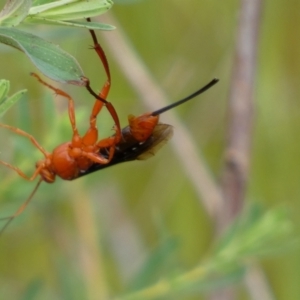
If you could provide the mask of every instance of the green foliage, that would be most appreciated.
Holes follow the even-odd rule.
[[[31,5],[31,0],[22,0],[20,1],[8,1],[2,10],[0,16],[0,25],[4,27],[7,27],[16,26],[22,22],[25,19],[29,12]]]
[[[24,22],[33,23],[48,24],[72,27],[79,27],[87,29],[102,30],[112,30],[116,27],[106,24],[97,23],[89,22],[90,23],[82,22],[75,22],[70,20],[82,19],[90,17],[94,17],[102,14],[112,7],[113,2],[110,0],[96,0],[88,1],[68,0],[66,1],[59,1],[51,2],[41,5],[35,5],[29,10],[28,14],[24,20]]]
[[[113,3],[111,0],[93,0],[85,1],[79,0],[43,1],[34,1],[32,5],[32,0],[13,0],[7,2],[4,8],[2,9],[0,17],[0,25],[5,27],[18,26],[21,22],[28,23],[48,24],[75,27],[80,27],[88,29],[113,30],[114,26],[99,23],[73,22],[67,22],[69,21],[79,19],[83,19],[100,15],[104,13],[112,7]]]
[[[10,82],[7,80],[2,79],[1,81],[0,79],[0,117],[2,117],[10,107],[11,107],[19,100],[24,96],[27,91],[28,90],[22,90],[9,97],[8,94],[10,87]]]
[[[114,27],[109,25],[91,22],[81,21],[73,21],[73,20],[92,17],[105,13],[114,4],[109,0],[94,0],[90,1],[72,0],[53,1],[41,4],[39,1],[35,1],[33,7],[31,0],[13,0],[7,2],[0,14],[0,42],[13,47],[25,53],[38,69],[53,80],[78,85],[86,85],[83,79],[83,73],[76,59],[57,46],[35,35],[27,33],[23,31],[12,28],[21,24],[21,22],[32,24],[46,24],[73,27],[79,27],[87,29],[112,30]]]
[[[192,270],[175,275],[170,275],[151,286],[124,296],[118,297],[119,300],[137,300],[141,299],[145,300],[166,298],[171,299],[181,299],[182,295],[207,292],[211,290],[216,290],[242,280],[248,268],[254,262],[264,256],[268,256],[277,254],[283,251],[299,248],[299,243],[296,239],[293,226],[285,209],[281,208],[274,209],[266,212],[256,204],[248,208],[231,226],[216,243],[211,252],[206,259]],[[148,272],[153,267],[153,260],[158,259],[162,255],[158,251],[155,257],[150,258]]]

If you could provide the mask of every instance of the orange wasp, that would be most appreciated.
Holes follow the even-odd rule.
[[[85,135],[80,136],[76,126],[74,102],[70,95],[64,92],[43,81],[36,73],[31,74],[41,83],[51,89],[58,95],[62,96],[68,100],[68,112],[73,135],[71,141],[62,144],[56,147],[51,153],[46,151],[37,141],[34,137],[18,128],[3,124],[0,124],[0,126],[29,139],[34,146],[44,155],[44,158],[36,163],[36,168],[32,176],[28,176],[18,168],[10,164],[0,160],[0,163],[15,171],[23,178],[29,181],[33,181],[36,177],[41,176],[34,189],[26,200],[12,216],[0,220],[8,220],[0,231],[0,235],[14,218],[21,214],[33,197],[42,182],[53,183],[57,176],[65,180],[72,180],[109,166],[122,162],[138,159],[146,159],[159,149],[172,135],[172,126],[158,123],[160,114],[191,99],[205,91],[218,82],[218,80],[214,79],[204,87],[191,95],[162,109],[136,117],[131,115],[128,117],[129,125],[121,130],[118,116],[112,104],[106,100],[110,88],[111,82],[109,67],[105,54],[98,42],[94,31],[90,30],[94,44],[94,48],[101,60],[107,75],[107,79],[99,95],[93,92],[86,77],[86,88],[96,99],[90,116],[89,127]],[[114,129],[116,134],[98,141],[98,130],[96,125],[97,117],[103,106],[106,106],[115,123]]]
[[[194,98],[209,89],[219,81],[218,79],[214,79],[199,90],[188,96],[167,106],[166,106],[151,113],[146,113],[138,117],[135,117],[131,115],[128,117],[129,125],[123,128],[121,132],[122,138],[119,143],[115,145],[114,155],[108,164],[93,164],[86,170],[79,174],[78,178],[96,171],[124,162],[136,160],[144,160],[151,157],[172,137],[173,131],[173,126],[166,124],[158,123],[159,119],[159,115]],[[108,157],[109,149],[103,147],[100,151],[101,155]],[[135,135],[136,131],[140,131],[143,132],[143,138],[139,138],[139,134]]]

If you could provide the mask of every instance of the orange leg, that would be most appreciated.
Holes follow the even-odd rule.
[[[107,59],[104,51],[98,42],[95,32],[92,30],[90,30],[90,33],[92,37],[94,44],[94,48],[96,51],[103,64],[105,70],[108,78],[109,83],[111,80],[110,71]]]
[[[54,87],[41,79],[36,73],[31,73],[32,77],[33,76],[41,83],[55,92],[56,95],[59,95],[65,98],[67,98],[68,102],[68,110],[70,122],[72,127],[73,135],[73,141],[78,141],[80,138],[77,127],[76,126],[76,122],[75,113],[74,102],[70,95],[59,89]]]
[[[109,102],[100,101],[96,99],[90,117],[90,128],[86,134],[83,138],[83,143],[91,145],[93,140],[95,143],[95,137],[98,133],[96,127],[97,117],[101,110],[104,104],[105,104],[115,123],[115,127],[116,133],[114,138],[109,138],[101,141],[97,144],[98,148],[110,148],[109,153],[109,158],[107,164],[113,156],[116,144],[120,141],[121,137],[121,129],[119,119],[117,114],[113,105]],[[95,32],[92,30],[90,30],[94,45],[93,48],[96,52],[102,63],[106,73],[107,79],[99,94],[99,97],[105,100],[109,92],[111,84],[111,78],[109,66],[105,53],[98,41]],[[89,17],[87,20],[90,21]]]
[[[116,144],[118,144],[121,138],[121,135],[118,136],[116,132],[116,135],[99,141],[96,146],[99,150],[105,148],[109,148],[109,154],[108,161],[110,162],[113,157],[113,156],[115,152]]]
[[[29,139],[34,146],[42,152],[46,159],[49,155],[49,153],[40,145],[39,144],[33,136],[29,134],[18,128],[13,127],[8,125],[2,124],[0,124],[0,127],[8,129],[13,132],[20,135],[25,137]],[[41,170],[43,167],[42,165],[35,170],[34,174],[30,177],[29,177],[25,174],[18,168],[12,165],[1,160],[0,159],[0,164],[4,165],[9,168],[15,171],[23,178],[29,181],[31,181],[35,179],[39,174]]]
[[[101,46],[98,42],[96,35],[94,31],[95,30],[89,30],[93,40],[94,45],[93,48],[96,52],[99,57],[100,58],[105,70],[107,76],[107,80],[103,87],[101,93],[98,95],[101,97],[105,99],[106,99],[107,96],[109,92],[111,83],[111,78],[109,65],[104,51]],[[90,17],[86,20],[90,21]]]
[[[102,102],[96,100],[95,104],[92,111],[90,122],[90,127],[86,133],[82,138],[82,143],[86,145],[93,145],[97,142],[98,136],[98,130],[96,126],[97,116],[103,106]],[[116,132],[114,136],[104,139],[98,142],[96,145],[98,149],[105,148],[109,148],[109,161],[104,163],[108,163],[112,158],[115,151],[115,145],[119,143],[121,139],[121,133],[120,128],[119,130],[116,124],[114,128]]]
[[[40,173],[44,166],[41,166],[35,169],[35,171],[31,177],[29,177],[18,168],[12,165],[1,160],[0,159],[0,164],[1,164],[17,172],[19,176],[20,176],[25,179],[29,181],[33,181]]]
[[[0,222],[2,220],[7,220],[7,221],[1,229],[0,231],[0,235],[1,235],[13,219],[22,213],[33,197],[39,186],[43,180],[43,178],[40,178],[40,179],[32,192],[25,202],[22,204],[14,214],[8,217],[2,218],[0,218]],[[48,154],[38,143],[35,139],[34,137],[23,131],[17,128],[12,127],[4,124],[0,124],[0,127],[6,128],[16,133],[25,137],[29,138],[33,145],[39,149],[44,155],[47,158]],[[17,172],[19,176],[29,181],[33,181],[40,173],[44,166],[42,165],[36,168],[32,176],[30,177],[29,177],[18,168],[1,160],[0,159],[0,164],[1,164]]]
[[[87,158],[91,161],[98,164],[108,164],[110,162],[111,158],[106,158],[103,156],[102,155],[91,152],[83,152],[82,155],[83,156]]]
[[[121,137],[121,129],[119,120],[118,115],[113,105],[101,96],[102,92],[107,93],[105,90],[105,85],[102,90],[98,95],[91,89],[89,79],[85,77],[82,77],[83,80],[85,80],[85,86],[86,88],[96,99],[92,113],[90,117],[90,121],[91,127],[95,127],[97,115],[98,115],[104,104],[112,117],[115,123],[118,132]],[[99,102],[101,103],[96,103]]]
[[[4,124],[1,124],[0,122],[0,127],[8,129],[13,132],[19,135],[21,135],[29,139],[33,145],[37,148],[43,153],[46,158],[47,156],[48,158],[49,154],[36,140],[33,136],[22,130],[18,128]]]
[[[100,98],[106,100],[108,94],[110,90],[111,82],[111,78],[109,65],[104,51],[97,39],[95,32],[93,30],[89,30],[92,37],[94,45],[93,48],[96,52],[102,63],[106,73],[107,77],[107,79],[101,90],[99,94],[98,94]],[[90,118],[90,125],[92,128],[96,126],[96,118],[103,106],[103,103],[106,103],[105,104],[115,123],[117,129],[116,130],[119,136],[120,134],[121,136],[121,129],[119,119],[114,107],[113,106],[110,102],[106,102],[102,102],[98,100],[96,100]],[[90,21],[90,18],[87,18],[87,21]]]

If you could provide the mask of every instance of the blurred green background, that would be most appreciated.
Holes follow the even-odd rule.
[[[178,159],[170,143],[148,161],[124,163],[71,182],[65,182],[59,179],[52,185],[42,184],[26,211],[11,224],[0,238],[0,299],[105,299],[107,294],[116,295],[135,288],[154,283],[165,276],[191,269],[208,254],[215,239],[213,223],[201,205],[195,189],[182,168],[181,160],[188,156],[184,151]],[[168,96],[167,103],[177,100],[195,91],[214,77],[220,78],[220,83],[207,93],[174,111],[191,134],[198,149],[202,153],[217,183],[222,169],[223,152],[226,136],[227,113],[226,109],[232,66],[239,8],[239,1],[195,0],[166,0],[124,1],[118,0],[111,11],[118,23],[116,30],[121,30],[156,82]],[[299,37],[300,19],[300,2],[296,0],[264,1],[259,44],[255,94],[255,122],[251,170],[247,195],[247,202],[260,202],[266,209],[281,205],[287,208],[299,235],[300,185],[300,138],[300,41]],[[28,75],[36,69],[23,53],[1,45],[1,58],[0,77],[11,81],[11,93],[27,87],[29,95],[12,108],[1,121],[29,132],[49,151],[59,144],[70,139],[71,133],[64,99],[55,96]],[[89,48],[92,42],[88,33],[84,30],[45,26],[38,29],[39,35],[58,44],[78,60],[96,90],[105,82],[105,74],[98,58]],[[300,256],[297,250],[279,256],[264,258],[262,262],[268,281],[276,299],[300,299]],[[113,82],[109,98],[114,104],[124,126],[128,113],[140,114],[148,110],[120,69],[101,34],[115,36],[116,32],[97,33],[109,60]],[[32,174],[36,161],[42,157],[28,141],[1,128],[0,154],[2,159],[19,167],[28,174]],[[5,167],[0,167],[0,205],[1,217],[12,214],[31,192],[35,184],[27,182]],[[55,84],[72,95],[75,100],[78,126],[82,133],[87,129],[93,98],[82,88]],[[111,134],[112,121],[104,110],[99,117],[100,136],[104,137]],[[238,299],[249,299],[244,288],[239,286]],[[27,26],[26,30],[37,32],[36,28]],[[202,299],[187,296],[180,299]],[[144,266],[151,257],[149,267]]]

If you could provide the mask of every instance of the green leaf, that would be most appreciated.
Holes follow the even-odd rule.
[[[53,2],[53,0],[33,0],[32,2],[33,6],[40,5]]]
[[[31,18],[24,20],[28,23],[33,24],[55,25],[62,26],[75,27],[88,29],[97,30],[103,30],[107,31],[116,29],[115,28],[115,26],[110,25],[96,22],[76,21],[61,21],[44,18],[34,17],[35,18]]]
[[[99,30],[112,30],[116,27],[106,24],[88,22],[76,22],[71,20],[79,19],[96,16],[104,13],[113,6],[113,2],[110,0],[92,0],[88,1],[76,0],[60,0],[62,1],[57,1],[34,6],[31,8],[27,17],[24,21],[28,23],[32,23],[45,24],[75,27]]]
[[[245,258],[262,256],[267,254],[269,255],[279,253],[281,250],[290,249],[297,245],[298,243],[293,234],[293,225],[286,210],[281,207],[268,211],[264,213],[263,209],[257,205],[252,205],[234,222],[221,239],[215,249],[215,253],[219,263],[234,261],[241,261]]]
[[[3,9],[1,10],[0,15],[0,25],[9,27],[13,26],[17,26],[20,22],[26,18],[29,12],[31,5],[32,5],[31,0],[10,0],[12,1],[7,1]]]
[[[87,1],[79,0],[72,0],[48,1],[42,0],[38,1],[34,1],[34,5],[32,7],[32,0],[12,0],[7,2],[0,14],[0,25],[4,27],[14,27],[22,22],[33,24],[43,24],[64,26],[98,30],[112,30],[116,28],[112,25],[95,22],[73,21],[73,20],[96,16],[104,13],[113,6],[113,2],[110,0],[91,0]]]
[[[13,96],[9,97],[7,96],[10,88],[10,82],[7,80],[2,79],[1,81],[0,79],[0,117],[2,117],[12,105],[13,105],[19,100],[20,100],[27,91],[28,90],[22,90],[14,94]]]
[[[2,79],[1,81],[0,79],[0,106],[2,102],[3,102],[7,95],[10,88],[10,82],[7,80]]]
[[[40,18],[45,18],[55,20],[62,20],[64,21],[84,18],[96,16],[104,13],[113,6],[113,2],[110,0],[91,0],[87,1],[77,0],[61,0],[37,6],[35,6],[30,9],[28,18],[37,16]]]
[[[37,36],[12,28],[0,28],[0,42],[13,47],[25,53],[31,60],[39,70],[47,76],[57,81],[81,86],[85,86],[85,81],[82,79],[83,73],[79,65],[75,59],[56,45],[40,38]]]
[[[33,0],[33,6],[35,6],[48,3],[53,2],[53,0]]]

